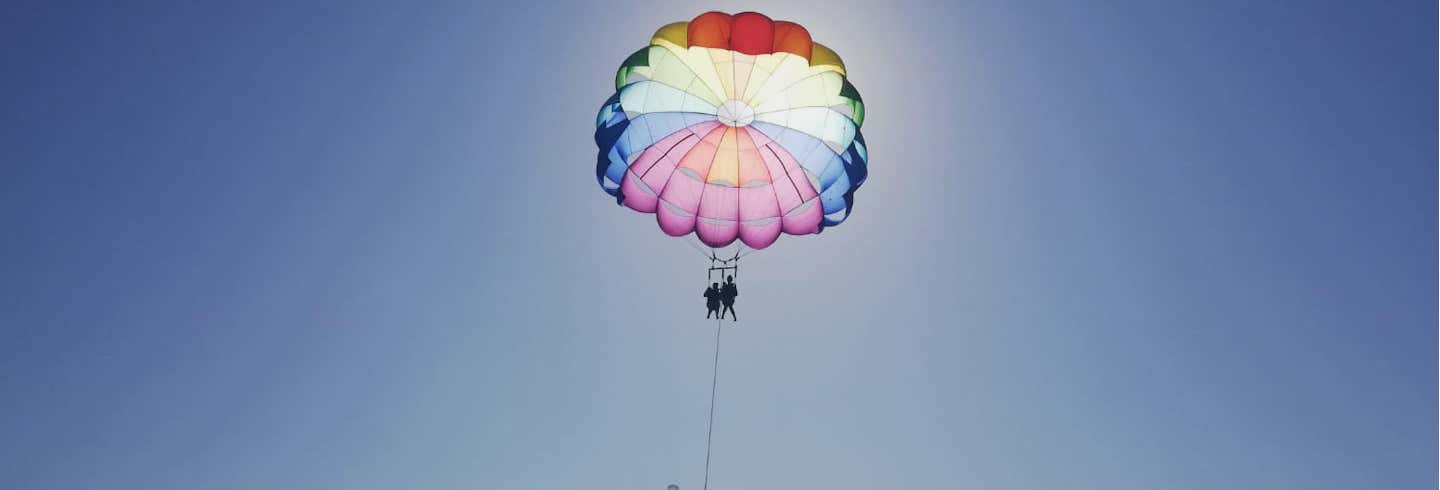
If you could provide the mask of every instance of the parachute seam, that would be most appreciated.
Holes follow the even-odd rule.
[[[774,196],[774,176],[770,172],[767,165],[763,165],[763,158],[762,161],[762,168],[766,174],[766,180],[771,183],[771,188],[769,192]],[[745,129],[745,137],[750,139],[752,146],[756,146],[754,137],[751,133],[752,130],[748,126],[743,129]],[[739,213],[739,200],[737,200],[737,222],[739,226],[744,226],[745,220],[741,219],[741,213]],[[778,197],[776,195],[776,204],[775,208],[777,213],[779,212]],[[756,149],[758,156],[759,150],[758,145]],[[779,219],[780,215],[775,217]],[[783,161],[782,166],[783,169]]]
[[[785,122],[783,125],[766,121],[760,121],[757,116],[756,121],[751,125],[764,124],[781,127],[782,129],[798,133],[824,144],[825,140],[823,135],[816,135],[804,130],[799,129],[789,126],[789,121],[791,114],[786,113],[785,116]],[[860,128],[851,124],[854,128],[854,132],[858,132]],[[839,156],[840,152],[835,152],[832,147],[831,153]],[[853,133],[848,139],[852,141],[855,139]],[[769,135],[771,134],[763,129],[759,129]],[[778,139],[778,138],[772,135],[772,139]],[[846,142],[846,146],[849,147],[849,142]],[[842,119],[845,116],[841,115]]]
[[[858,129],[860,126],[854,119],[834,109],[834,105],[827,106],[815,105],[807,105],[803,106],[796,106],[783,109],[779,109],[761,112],[757,112],[754,114],[757,119],[762,115],[774,114],[803,109],[824,109],[830,112],[832,112],[848,120]]]
[[[685,69],[691,73],[695,80],[700,80],[710,94],[714,96],[721,102],[723,102],[723,93],[716,90],[717,87],[713,87],[703,81],[702,78],[695,69],[691,66],[686,57],[666,46],[660,46],[652,45],[652,47],[658,47],[677,60]],[[687,57],[689,54],[688,47],[684,52]],[[710,64],[713,73],[713,60]],[[718,72],[715,77],[718,79]]]
[[[758,131],[774,140],[778,141],[778,135],[772,135],[762,127],[758,126],[761,124],[768,126],[773,126],[782,130],[777,134],[783,134],[786,132],[794,132],[805,138],[813,140],[818,144],[825,147],[833,156],[840,157],[843,153],[836,152],[821,138],[807,132],[789,127],[767,122],[757,121],[757,123],[751,125]],[[851,137],[851,143],[847,147],[853,144],[855,137]],[[855,131],[857,135],[860,133],[858,127]]]
[[[696,209],[694,213],[697,223],[700,216],[700,208],[703,204],[704,196],[709,186],[708,181],[709,175],[719,154],[721,145],[723,146],[724,138],[722,134],[715,153],[712,154],[712,158],[709,164],[706,168],[706,172],[701,181],[701,191],[697,199]],[[698,226],[692,224],[692,231],[699,239]],[[728,128],[722,125],[721,128]]]
[[[824,75],[826,73],[834,73],[839,74],[833,70],[823,69],[813,73],[811,73],[802,77],[774,92],[775,95],[783,94],[788,91],[796,85],[815,77]],[[769,99],[756,99],[754,105],[757,106]],[[844,76],[840,74],[842,81],[844,80]],[[816,67],[806,66],[812,69]],[[757,91],[757,97],[759,94]]]
[[[634,82],[626,85],[619,90],[623,96],[625,90],[638,86],[647,82],[679,91],[685,96],[698,100],[707,106],[718,110],[719,106],[712,104],[707,100],[694,94],[689,91],[689,86],[683,88],[654,79],[647,79]],[[715,115],[711,113],[699,113],[692,111],[685,111],[647,111],[641,112],[641,114],[662,113],[676,112]],[[647,97],[649,94],[649,89],[647,85]],[[692,86],[695,79],[692,77]]]
[[[653,137],[653,132],[648,132],[649,124],[648,116],[660,114],[692,114],[703,115],[705,114],[682,112],[656,112],[643,114],[632,119],[627,119],[630,124],[617,140],[625,138],[631,127],[635,127],[639,126],[638,121],[645,118],[644,124],[647,128],[647,137]],[[638,149],[630,151],[626,158],[626,168],[638,161],[638,156],[653,147],[663,139],[663,138],[653,140],[644,146]],[[687,130],[697,124],[688,124],[675,131],[665,134],[668,136],[680,131]],[[629,159],[629,155],[637,155],[635,160]]]
[[[657,200],[662,201],[666,204],[669,204],[669,201],[665,199],[662,195],[664,191],[668,186],[669,182],[674,178],[673,174],[681,167],[678,161],[677,164],[672,170],[670,175],[663,181],[663,185],[658,189],[656,191]],[[723,124],[706,133],[706,138],[713,132],[725,127]],[[697,212],[695,213],[698,217],[698,203],[697,206]],[[713,164],[714,155],[712,155],[712,162]],[[657,209],[657,220],[658,218],[658,207]],[[718,146],[717,148],[716,154],[718,154]],[[703,186],[702,188],[702,198],[703,196]],[[692,225],[692,232],[694,231]],[[707,175],[708,173],[708,167],[707,169]]]
[[[759,96],[761,92],[774,76],[779,67],[783,65],[786,58],[792,56],[799,56],[792,53],[785,52],[773,58],[777,60],[777,61],[773,69],[767,72],[767,76],[756,87],[754,96]],[[747,97],[746,102],[748,104],[755,101]]]
[[[794,181],[787,168],[783,159],[780,158],[776,152],[770,145],[774,144],[772,139],[772,143],[765,145],[765,148],[771,152],[773,156],[779,164],[786,175],[787,179],[792,185],[796,193],[797,198],[803,195],[798,191],[798,186]]]
[[[690,127],[683,129],[687,131],[691,134],[678,141],[668,149],[646,169],[646,171],[640,175],[640,178],[645,178],[652,169],[656,165],[670,154],[675,149],[689,139],[693,137],[698,137]]]

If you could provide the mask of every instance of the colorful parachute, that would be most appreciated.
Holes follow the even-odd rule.
[[[813,41],[805,27],[752,12],[734,15],[710,11],[691,20],[660,27],[647,46],[628,57],[616,74],[617,92],[600,108],[595,136],[599,150],[596,173],[600,186],[623,206],[656,215],[661,229],[672,237],[693,233],[706,245],[723,248],[738,239],[749,248],[762,249],[774,243],[782,231],[794,235],[811,234],[844,221],[853,206],[854,193],[866,178],[867,153],[860,129],[865,111],[859,92],[846,80],[846,68],[836,53]]]

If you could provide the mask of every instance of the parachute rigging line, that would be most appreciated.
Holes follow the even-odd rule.
[[[704,249],[695,243],[700,241],[692,235],[690,235],[683,239],[684,242],[703,256],[710,258],[714,256],[713,249],[709,252]]]
[[[717,318],[714,364],[712,368],[712,388],[709,421],[707,427],[707,435],[706,456],[704,480],[702,490],[708,490],[708,478],[710,470],[711,450],[711,442],[713,433],[715,402],[716,388],[718,384],[718,360],[720,349],[720,336],[723,318]]]

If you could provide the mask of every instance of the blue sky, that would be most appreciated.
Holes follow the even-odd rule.
[[[1259,489],[1436,487],[1436,7],[1433,3],[1079,2],[738,2],[598,4],[151,2],[136,6],[11,2],[0,16],[0,165],[0,401],[0,478],[17,488],[412,488],[441,489],[700,488],[714,331],[701,317],[704,261],[681,242],[663,237],[650,218],[618,207],[593,182],[593,114],[612,90],[613,70],[660,25],[708,10],[753,10],[801,23],[844,58],[866,103],[871,172],[850,221],[818,237],[789,238],[745,260],[739,312],[748,319],[724,333],[711,482],[713,488]]]

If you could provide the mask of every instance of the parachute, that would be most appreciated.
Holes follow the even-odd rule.
[[[866,179],[868,156],[860,128],[866,114],[862,98],[846,77],[845,65],[834,51],[813,41],[805,27],[752,12],[733,14],[706,12],[689,21],[667,24],[655,32],[648,45],[627,57],[616,73],[616,91],[599,110],[595,135],[598,152],[595,176],[601,187],[621,205],[643,213],[654,213],[661,230],[669,236],[694,236],[707,247],[724,248],[737,242],[756,251],[774,244],[781,234],[810,235],[844,222],[854,206],[854,194]]]
[[[655,216],[661,230],[669,236],[692,237],[710,249],[707,284],[735,278],[744,248],[759,250],[774,244],[781,234],[812,235],[845,222],[854,207],[854,194],[867,178],[868,154],[860,130],[866,111],[859,93],[847,78],[845,65],[834,51],[814,41],[805,27],[752,12],[733,14],[706,12],[687,22],[670,23],[657,30],[648,44],[625,59],[615,75],[616,92],[600,107],[594,138],[598,148],[596,180],[622,206]],[[703,490],[708,490],[723,312],[717,315]],[[725,303],[733,321],[738,321],[730,303]]]

